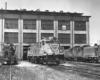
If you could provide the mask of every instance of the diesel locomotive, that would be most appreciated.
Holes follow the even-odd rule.
[[[12,65],[13,64],[17,64],[17,58],[15,53],[16,49],[16,47],[11,43],[5,43],[3,44],[2,45],[2,56],[3,54],[2,59],[2,64],[7,64]]]
[[[64,62],[64,48],[60,46],[60,43],[56,37],[48,37],[46,38],[41,39],[41,41],[36,43],[36,44],[31,45],[28,50],[28,60],[33,63],[38,63],[50,65],[48,64],[60,64],[60,62]]]
[[[100,62],[100,45],[95,45],[93,46],[89,46],[75,47],[71,48],[67,50],[65,50],[65,55],[64,55],[66,59],[67,60],[71,61],[75,61],[88,62],[96,62],[94,63]]]

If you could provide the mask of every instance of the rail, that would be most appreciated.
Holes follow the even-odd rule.
[[[88,69],[76,67],[69,66],[57,65],[59,66],[54,67],[56,66],[51,66],[51,68],[64,72],[68,71],[72,71],[77,72],[83,75],[88,75],[86,76],[94,77],[98,79],[100,79],[100,71],[96,70]]]
[[[10,72],[9,77],[10,75],[10,80],[12,80],[12,65],[10,65],[9,68],[10,68]]]

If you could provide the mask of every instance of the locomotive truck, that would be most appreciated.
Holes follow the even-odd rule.
[[[100,45],[97,45],[93,46],[89,46],[75,47],[71,48],[65,51],[65,56],[66,60],[72,61],[76,61],[89,62],[96,62],[94,63],[100,62]]]
[[[37,43],[30,46],[28,50],[28,60],[31,62],[35,63],[48,64],[46,65],[53,64],[60,64],[60,62],[64,62],[64,48],[60,46],[60,44],[57,38],[53,37],[47,37],[49,38],[44,38],[39,42],[37,42]]]
[[[2,64],[8,64],[12,65],[13,64],[17,64],[17,58],[15,53],[16,47],[11,43],[6,43],[2,44],[2,56],[3,54],[2,59]]]

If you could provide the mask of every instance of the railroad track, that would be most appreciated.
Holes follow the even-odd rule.
[[[9,68],[10,68],[10,72],[9,77],[10,75],[10,80],[12,80],[12,65],[10,65]]]
[[[1,65],[0,68],[0,80],[10,80],[10,76],[9,75],[10,71],[10,67],[7,65]]]
[[[83,68],[81,68],[73,66],[74,67],[70,66],[66,66],[60,65],[58,66],[51,66],[51,68],[61,71],[66,73],[68,71],[72,71],[72,72],[81,74],[82,76],[86,76],[91,78],[92,77],[98,79],[100,79],[100,71],[87,69]]]
[[[100,63],[91,63],[81,62],[77,62],[67,61],[65,62],[75,64],[88,65],[89,66],[100,67]]]
[[[1,65],[0,68],[0,77],[1,79],[0,80],[2,79],[3,80],[12,80],[12,65]]]
[[[81,68],[89,69],[93,70],[100,71],[100,64],[93,63],[89,63],[79,62],[66,62],[68,63],[78,67],[83,67]]]

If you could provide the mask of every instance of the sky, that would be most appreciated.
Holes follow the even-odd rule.
[[[7,9],[11,9],[13,10],[17,9],[21,10],[19,9],[35,10],[40,9],[42,11],[48,10],[51,11],[55,11],[60,12],[58,11],[63,10],[65,12],[74,12],[85,13],[82,15],[91,16],[89,20],[90,32],[90,43],[92,46],[95,42],[96,43],[100,44],[100,38],[99,33],[100,35],[100,29],[99,25],[100,21],[100,0],[0,0],[0,8],[6,9],[5,8],[5,2],[7,2]]]

